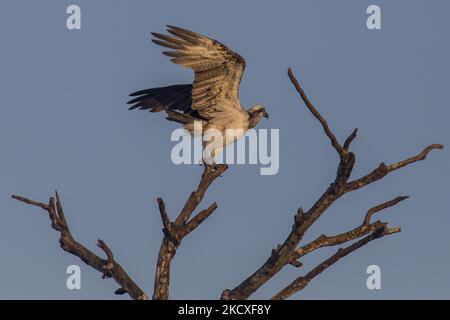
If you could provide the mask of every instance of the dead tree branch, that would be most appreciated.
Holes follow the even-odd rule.
[[[297,267],[302,265],[298,259],[308,253],[321,247],[336,245],[353,240],[366,235],[369,235],[348,247],[339,251],[334,255],[315,268],[305,276],[298,278],[292,283],[272,298],[277,299],[283,299],[304,288],[312,279],[338,260],[369,242],[391,233],[400,232],[399,228],[388,229],[387,223],[379,221],[370,224],[370,219],[374,213],[392,206],[407,198],[399,197],[371,209],[367,212],[362,225],[350,231],[331,237],[323,235],[307,245],[297,248],[310,226],[316,222],[333,203],[343,195],[383,178],[390,172],[420,160],[424,160],[430,151],[434,149],[442,149],[444,145],[436,144],[430,145],[417,155],[394,164],[388,165],[382,164],[376,169],[362,178],[349,182],[348,181],[355,163],[355,154],[349,151],[351,143],[357,137],[357,129],[354,130],[341,146],[336,137],[331,130],[327,122],[316,109],[306,95],[291,69],[289,67],[288,72],[289,78],[305,104],[314,117],[320,122],[326,135],[330,139],[332,147],[338,152],[340,160],[335,179],[309,210],[305,212],[300,208],[295,217],[292,229],[284,242],[276,248],[262,266],[232,290],[226,289],[222,292],[221,299],[246,299],[268,281],[286,265],[293,265]]]
[[[99,239],[97,244],[105,253],[107,258],[103,259],[98,256],[75,240],[72,235],[66,220],[58,193],[55,191],[55,198],[51,197],[48,204],[35,201],[21,196],[13,195],[12,198],[27,204],[39,207],[48,212],[51,222],[51,227],[60,233],[60,244],[63,250],[77,256],[84,262],[96,270],[102,273],[102,278],[112,278],[118,283],[120,287],[115,294],[121,294],[128,293],[131,298],[138,300],[146,300],[149,298],[130,277],[115,259],[111,250],[104,241]]]
[[[322,247],[333,246],[354,240],[387,226],[387,222],[381,222],[380,220],[370,223],[372,217],[375,213],[393,206],[410,197],[407,196],[401,196],[374,207],[368,210],[361,225],[349,231],[333,236],[328,236],[322,235],[309,243],[295,250],[294,258],[298,259]]]
[[[171,262],[183,238],[193,231],[218,208],[215,203],[191,217],[207,191],[212,182],[228,169],[228,165],[205,165],[200,182],[196,190],[192,192],[178,216],[172,223],[162,198],[157,199],[160,214],[163,226],[164,237],[161,246],[156,269],[153,299],[168,299],[169,293],[170,271]],[[147,296],[134,282],[115,259],[111,250],[104,241],[98,240],[98,245],[106,254],[106,259],[101,258],[79,243],[73,238],[66,220],[59,196],[56,191],[56,199],[51,197],[48,204],[35,201],[21,196],[13,195],[13,198],[24,203],[42,208],[49,213],[52,228],[60,232],[60,244],[64,250],[79,257],[88,265],[101,272],[103,278],[113,278],[121,287],[114,293],[121,294],[128,293],[132,299],[147,300]]]
[[[232,290],[226,289],[222,292],[222,299],[246,299],[287,265],[303,266],[299,259],[320,248],[339,245],[353,241],[355,242],[337,252],[302,276],[298,277],[275,295],[271,299],[285,299],[302,290],[317,276],[345,256],[374,240],[400,231],[399,227],[389,228],[388,223],[380,220],[371,222],[374,214],[391,207],[408,198],[407,196],[402,196],[373,207],[367,211],[361,224],[352,230],[330,236],[322,235],[307,244],[300,245],[305,234],[309,229],[325,212],[331,205],[343,195],[362,188],[385,177],[391,172],[419,161],[425,160],[431,150],[444,148],[442,144],[432,144],[416,155],[401,161],[388,165],[383,163],[363,177],[349,181],[356,159],[355,154],[350,151],[351,144],[357,136],[357,129],[354,129],[341,145],[325,119],[317,110],[306,95],[290,68],[288,69],[288,76],[307,108],[320,123],[326,135],[339,156],[339,162],[334,180],[306,213],[300,207],[295,215],[292,228],[284,242],[276,247],[266,261],[253,273]],[[171,263],[183,239],[207,219],[217,208],[217,204],[213,203],[206,209],[194,214],[211,184],[227,170],[228,165],[205,165],[203,173],[196,190],[191,193],[184,206],[175,219],[171,220],[164,201],[160,198],[157,199],[159,211],[163,227],[163,237],[156,266],[153,299],[168,299],[171,267]],[[128,293],[131,298],[145,300],[149,298],[129,276],[115,259],[112,251],[103,240],[98,240],[98,245],[106,255],[106,259],[101,258],[75,240],[72,235],[65,217],[59,196],[56,191],[55,197],[51,197],[48,204],[13,195],[14,199],[30,205],[36,206],[48,212],[52,228],[60,233],[60,245],[66,251],[78,257],[88,265],[102,273],[102,278],[113,278],[120,286],[116,294]]]
[[[415,162],[425,160],[429,152],[435,149],[442,149],[445,147],[441,144],[433,144],[426,147],[423,151],[416,155],[405,160],[394,163],[390,165],[386,165],[385,163],[381,163],[378,167],[368,174],[356,180],[349,182],[345,188],[345,192],[350,192],[361,188],[367,185],[377,181],[385,177],[389,173],[396,170],[411,164]]]
[[[333,147],[338,153],[341,159],[343,159],[346,153],[343,147],[338,142],[336,137],[329,127],[326,121],[313,105],[298,82],[290,67],[288,70],[288,75],[295,88],[300,95],[305,104],[310,111],[313,115],[321,124],[323,128],[325,133],[330,140]],[[356,129],[349,138],[349,142],[345,143],[348,144],[347,149],[349,145],[356,135]],[[350,137],[355,136],[352,138]]]
[[[197,189],[189,197],[180,213],[172,223],[162,198],[157,199],[160,214],[163,226],[164,237],[161,246],[156,269],[153,299],[168,299],[169,293],[170,271],[171,263],[183,238],[193,231],[218,208],[215,203],[191,217],[201,201],[212,182],[228,169],[227,165],[206,165]],[[132,299],[148,299],[147,295],[137,286],[115,259],[111,250],[104,241],[98,240],[98,246],[106,253],[107,259],[101,258],[79,243],[73,238],[66,220],[59,196],[56,191],[56,200],[52,196],[48,204],[35,201],[21,196],[13,195],[13,198],[27,204],[39,207],[48,212],[52,228],[60,232],[60,245],[66,251],[81,258],[86,264],[101,272],[104,278],[113,278],[121,287],[114,293],[119,294],[128,293]]]
[[[203,174],[197,189],[193,192],[187,200],[182,210],[173,222],[170,221],[164,202],[161,198],[158,198],[159,209],[162,221],[164,227],[163,231],[164,235],[160,249],[157,264],[155,276],[155,281],[153,299],[163,300],[168,299],[169,295],[170,271],[172,261],[183,238],[195,229],[216,210],[218,204],[214,203],[206,209],[199,212],[191,218],[192,215],[203,198],[207,190],[213,181],[220,176],[229,167],[226,165],[217,165],[214,167],[209,165],[205,165]]]
[[[395,233],[400,232],[400,228],[388,228],[383,226],[364,238],[345,248],[340,248],[336,253],[326,260],[321,263],[310,271],[305,276],[299,277],[273,297],[271,298],[274,300],[281,300],[287,298],[306,287],[313,279],[324,271],[329,267],[338,261],[352,252],[360,248],[370,242],[383,236]]]

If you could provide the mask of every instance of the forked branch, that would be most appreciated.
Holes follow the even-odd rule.
[[[13,195],[12,198],[27,204],[39,207],[48,212],[51,222],[51,227],[60,233],[60,244],[63,250],[77,256],[89,266],[102,273],[102,278],[112,278],[118,283],[120,287],[115,294],[121,294],[128,293],[131,298],[138,300],[146,300],[149,298],[130,277],[115,259],[111,250],[104,241],[99,239],[97,244],[99,248],[103,250],[106,256],[106,259],[101,258],[97,255],[75,240],[72,235],[66,220],[59,195],[55,192],[55,198],[52,196],[47,204],[35,201],[21,196]]]
[[[175,220],[171,221],[164,202],[161,198],[157,199],[160,214],[163,226],[164,237],[161,246],[156,269],[153,299],[168,299],[171,262],[182,239],[193,231],[217,209],[217,204],[215,203],[191,217],[204,196],[211,183],[223,173],[229,167],[226,165],[205,166],[200,182],[196,190],[190,195],[181,211]],[[111,250],[104,241],[98,240],[98,246],[106,253],[106,259],[101,258],[82,245],[73,238],[66,220],[59,196],[57,192],[55,198],[51,197],[48,204],[39,202],[17,195],[12,195],[14,199],[30,205],[36,206],[48,212],[52,228],[60,232],[60,244],[64,250],[79,257],[88,265],[101,272],[103,278],[113,278],[121,287],[114,293],[119,294],[128,293],[132,299],[147,300],[147,296],[128,275],[115,259]]]
[[[382,237],[388,235],[400,232],[400,228],[388,228],[384,226],[373,232],[369,235],[349,246],[345,248],[340,248],[337,252],[314,268],[304,276],[299,277],[290,284],[285,288],[276,294],[272,299],[275,300],[280,300],[285,299],[298,292],[307,286],[313,279],[335,263],[344,257],[374,240]]]
[[[181,211],[174,221],[171,222],[165,206],[164,201],[160,198],[157,199],[164,229],[163,230],[164,235],[160,249],[157,264],[155,276],[155,284],[154,288],[153,299],[162,300],[168,299],[169,295],[169,288],[171,263],[183,238],[195,229],[217,209],[217,204],[214,203],[206,209],[199,212],[191,218],[192,215],[203,198],[207,190],[213,181],[221,175],[229,167],[226,165],[214,165],[216,166],[205,165],[203,173],[199,184],[196,190],[190,195]]]
[[[307,244],[296,249],[294,255],[295,259],[298,259],[320,248],[339,245],[359,238],[382,228],[387,227],[387,222],[383,222],[379,220],[371,223],[371,219],[374,214],[380,211],[391,207],[410,197],[407,196],[401,196],[394,199],[373,207],[367,211],[363,221],[361,225],[349,231],[339,234],[331,236],[322,235]]]

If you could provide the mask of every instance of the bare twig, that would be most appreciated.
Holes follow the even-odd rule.
[[[29,199],[21,196],[15,195],[13,195],[12,198],[27,204],[36,206],[41,208],[47,211],[49,211],[50,204],[46,204],[32,200]]]
[[[183,232],[187,234],[191,232],[196,228],[206,219],[217,209],[217,204],[214,202],[211,206],[206,209],[201,211],[185,224],[185,229],[184,227]]]
[[[367,212],[361,225],[349,231],[332,236],[328,236],[322,235],[305,245],[296,249],[294,257],[298,259],[317,249],[324,247],[337,245],[357,239],[383,227],[387,227],[387,222],[376,221],[372,223],[370,223],[373,214],[393,206],[410,197],[406,196],[401,196],[371,208]]]
[[[357,133],[358,129],[356,127],[351,134],[345,141],[343,147],[344,150],[347,151],[348,151],[353,140],[357,137]]]
[[[339,155],[341,159],[345,156],[345,151],[339,143],[336,137],[330,129],[326,121],[316,109],[306,95],[302,87],[301,87],[293,73],[291,67],[288,70],[288,75],[291,81],[303,100],[305,104],[313,115],[321,124],[326,134],[330,140],[332,145]]]
[[[413,163],[419,161],[425,160],[429,152],[435,149],[442,149],[445,147],[441,144],[434,144],[427,146],[424,150],[417,155],[409,158],[403,161],[398,162],[390,165],[388,167],[388,171],[391,172],[398,169]]]
[[[157,198],[157,200],[161,217],[164,229],[164,232],[166,232],[170,233],[171,231],[171,224],[166,208],[164,201],[160,198]]]
[[[381,163],[378,167],[368,174],[360,178],[353,181],[348,182],[344,192],[350,192],[361,188],[367,185],[377,181],[381,179],[391,172],[411,164],[418,161],[425,160],[429,152],[436,149],[442,149],[445,147],[441,144],[433,144],[428,146],[421,152],[415,156],[411,157],[407,159],[390,165],[386,165],[385,163]]]
[[[409,198],[409,196],[400,196],[396,198],[376,206],[368,210],[365,216],[363,224],[368,225],[373,215],[374,214],[380,211],[393,206],[404,200]]]
[[[12,198],[27,204],[33,205],[41,208],[47,211],[51,220],[53,229],[57,230],[60,234],[60,246],[66,251],[78,257],[88,265],[102,273],[102,278],[113,278],[121,287],[115,292],[118,294],[128,293],[131,298],[138,300],[148,300],[147,296],[129,276],[122,267],[115,259],[111,250],[104,241],[98,239],[98,245],[105,253],[108,259],[103,259],[98,256],[75,240],[72,236],[64,215],[59,195],[56,191],[56,200],[52,197],[47,204],[31,200],[21,196],[13,195]]]

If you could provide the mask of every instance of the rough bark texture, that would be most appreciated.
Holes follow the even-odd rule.
[[[164,202],[161,198],[157,199],[164,229],[163,228],[164,237],[159,252],[155,276],[155,281],[153,299],[164,300],[169,298],[170,271],[171,263],[183,238],[198,227],[201,223],[213,213],[218,206],[215,202],[208,208],[198,213],[194,217],[190,218],[203,198],[208,188],[214,180],[220,176],[229,167],[225,165],[214,165],[216,166],[205,165],[203,174],[197,188],[190,196],[179,214],[173,222],[170,221]]]

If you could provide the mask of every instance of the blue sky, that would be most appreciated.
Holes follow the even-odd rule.
[[[193,81],[191,72],[172,64],[150,40],[150,32],[163,32],[166,24],[179,25],[218,39],[243,56],[248,61],[240,92],[243,106],[264,104],[271,116],[258,127],[280,130],[280,171],[274,176],[261,176],[257,165],[234,165],[209,190],[201,208],[217,200],[219,207],[213,216],[182,242],[172,267],[171,298],[217,299],[224,288],[233,288],[263,263],[272,249],[288,235],[297,207],[309,208],[332,181],[339,161],[317,122],[305,108],[285,74],[290,65],[309,96],[341,141],[357,126],[360,134],[352,146],[357,158],[353,177],[364,175],[383,161],[390,163],[409,157],[433,142],[449,145],[450,93],[448,22],[449,1],[257,1],[54,1],[2,1],[0,5],[1,72],[0,145],[0,255],[0,298],[116,299],[116,285],[59,248],[58,237],[41,211],[14,201],[10,194],[19,194],[45,202],[56,188],[60,193],[73,234],[81,242],[97,252],[96,239],[102,238],[111,246],[118,261],[149,294],[152,290],[155,265],[162,235],[155,197],[163,197],[173,218],[197,183],[203,168],[194,165],[176,166],[170,161],[171,133],[177,126],[164,120],[163,115],[127,111],[127,95],[134,90]],[[428,159],[396,172],[377,183],[338,200],[308,233],[305,240],[350,229],[359,224],[368,208],[402,194],[412,198],[380,214],[381,218],[403,229],[401,233],[375,241],[339,262],[292,298],[369,298],[450,298],[449,208],[449,153],[446,149],[432,153]],[[305,267],[298,269],[288,266],[251,298],[267,298],[335,251],[324,248],[304,260]],[[82,9],[82,30],[70,31],[66,28],[66,6],[77,3]],[[366,7],[377,3],[382,9],[382,30],[371,31],[366,28]],[[66,290],[66,267],[78,263],[82,272],[82,290]],[[382,290],[366,289],[366,267],[375,264],[381,267]]]

